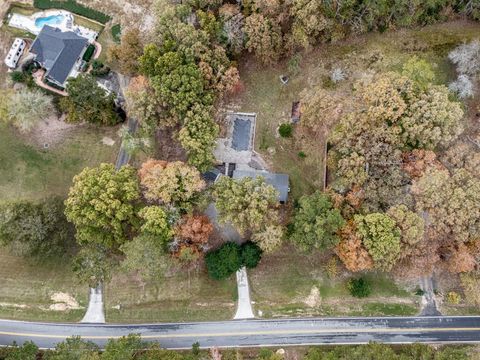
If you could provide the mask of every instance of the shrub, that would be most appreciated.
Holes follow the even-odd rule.
[[[351,279],[348,283],[348,288],[351,295],[355,297],[360,298],[368,297],[371,293],[371,286],[370,282],[366,279],[362,277],[355,279]]]
[[[210,252],[206,254],[205,259],[208,272],[210,277],[214,279],[219,280],[227,278],[241,268],[242,264],[240,253],[240,246],[233,242],[227,242],[218,249]]]
[[[17,82],[24,83],[26,79],[26,77],[24,73],[20,71],[12,71],[14,72],[10,73],[10,78],[11,76],[12,81]]]
[[[474,86],[468,75],[462,74],[457,78],[457,80],[451,83],[450,83],[448,87],[450,91],[455,92],[458,96],[459,98],[463,99],[473,97],[474,93]]]
[[[279,133],[281,137],[287,138],[292,136],[293,129],[292,125],[288,123],[283,123],[285,124],[281,124],[278,130]]]
[[[461,300],[461,296],[456,292],[455,291],[451,291],[447,293],[446,300],[449,304],[455,304],[453,305],[459,304]]]
[[[415,292],[415,295],[419,296],[423,296],[425,293],[422,289],[418,288],[417,288]]]
[[[107,75],[110,71],[111,70],[110,67],[104,65],[101,61],[95,60],[92,63],[92,69],[91,74],[94,76],[103,76]]]
[[[244,265],[248,268],[255,268],[258,264],[261,258],[262,252],[262,251],[259,247],[259,246],[252,242],[247,242],[243,244],[242,244],[240,248],[240,254],[242,265]]]
[[[83,60],[86,62],[90,61],[90,60],[93,55],[95,50],[95,46],[92,44],[90,44],[87,48],[83,56]]]
[[[116,24],[111,27],[111,33],[113,38],[115,42],[120,43],[121,39],[121,26],[120,24]]]
[[[66,10],[79,15],[92,19],[101,23],[106,24],[111,18],[111,17],[101,12],[77,3],[75,0],[34,0],[34,7],[42,10],[51,9],[61,9]]]
[[[306,158],[307,156],[305,152],[304,151],[300,151],[299,153],[298,151],[298,157],[302,159]]]

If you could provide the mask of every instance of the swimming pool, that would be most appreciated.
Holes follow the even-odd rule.
[[[45,17],[40,17],[35,20],[35,26],[40,29],[43,28],[44,25],[48,25],[53,26],[62,24],[65,18],[65,16],[61,14],[57,14],[59,15],[53,15]]]

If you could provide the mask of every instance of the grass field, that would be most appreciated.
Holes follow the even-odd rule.
[[[325,271],[325,266],[328,256],[318,253],[304,254],[289,246],[285,246],[274,254],[266,256],[257,268],[249,271],[249,276],[252,292],[252,298],[255,302],[255,309],[261,311],[265,317],[312,315],[326,315],[330,316],[349,315],[412,315],[419,312],[419,297],[414,295],[413,291],[406,290],[386,275],[379,273],[373,273],[362,274],[371,282],[372,293],[368,298],[360,299],[351,296],[347,287],[348,280],[352,275],[342,270],[338,263],[339,273],[334,279],[329,279]],[[312,295],[317,289],[319,295]]]
[[[107,322],[141,322],[164,321],[170,322],[177,321],[224,320],[233,318],[235,311],[237,293],[236,288],[236,283],[233,277],[222,281],[210,280],[203,272],[197,273],[193,272],[189,275],[184,270],[178,270],[164,281],[157,284],[148,284],[144,286],[130,277],[118,276],[107,286],[105,293]],[[120,310],[113,308],[120,305]]]
[[[66,195],[71,183],[73,176],[87,166],[94,166],[102,162],[111,162],[115,160],[117,151],[117,145],[110,147],[101,143],[102,137],[109,136],[116,139],[115,129],[107,128],[82,127],[74,130],[59,144],[49,149],[42,149],[24,142],[12,128],[4,124],[0,124],[0,199],[7,199],[31,198],[36,199],[51,195]]]
[[[54,293],[63,292],[73,296],[80,306],[85,306],[87,302],[88,292],[87,288],[75,282],[75,277],[70,269],[70,265],[62,263],[44,263],[40,264],[28,262],[24,259],[8,255],[5,250],[1,248],[0,253],[0,318],[57,321],[79,321],[82,317],[85,310],[56,311],[48,310],[49,306],[53,304],[51,297]]]

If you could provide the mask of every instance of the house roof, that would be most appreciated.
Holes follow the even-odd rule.
[[[241,179],[247,177],[255,178],[260,176],[264,177],[266,182],[274,187],[279,193],[278,201],[282,202],[286,202],[288,198],[289,186],[289,178],[288,174],[272,173],[264,171],[244,170],[235,170],[233,173],[233,179]]]
[[[250,149],[250,143],[252,128],[252,122],[249,118],[245,116],[235,115],[233,130],[232,139],[232,148],[238,151],[245,151]]]
[[[62,32],[60,29],[45,25],[31,46],[30,52],[36,54],[36,59],[47,71],[45,75],[62,84],[63,84],[67,78],[75,63],[88,43],[87,39],[80,36],[73,32]]]

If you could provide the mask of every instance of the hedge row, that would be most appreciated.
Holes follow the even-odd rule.
[[[106,24],[111,18],[111,17],[101,12],[79,4],[74,0],[34,0],[34,7],[42,10],[51,9],[61,9],[69,11],[78,15],[86,17],[92,19],[101,23]]]
[[[92,44],[90,44],[85,51],[83,56],[83,60],[87,62],[90,61],[90,60],[93,55],[95,50],[95,46]]]

